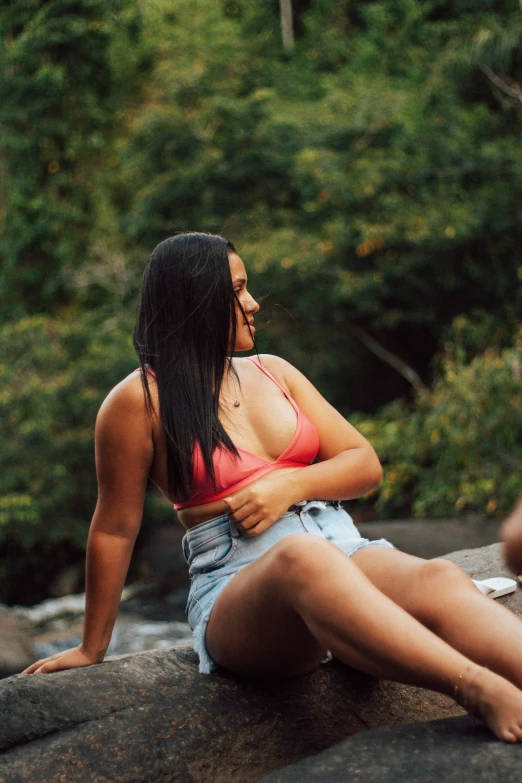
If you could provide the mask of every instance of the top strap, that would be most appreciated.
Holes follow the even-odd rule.
[[[265,374],[282,390],[284,394],[287,398],[292,399],[290,395],[276,379],[255,357],[244,357],[251,361]]]
[[[152,376],[156,378],[156,374],[151,368],[147,368],[147,372],[151,374]],[[142,372],[142,368],[138,368],[133,371],[134,372]]]

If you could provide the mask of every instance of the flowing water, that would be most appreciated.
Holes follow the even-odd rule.
[[[178,589],[165,596],[159,596],[151,585],[138,583],[124,589],[120,609],[106,656],[121,655],[155,649],[164,649],[178,642],[191,640],[191,632],[184,611],[187,593],[187,588]],[[79,644],[81,640],[85,600],[84,594],[66,596],[56,599],[49,599],[33,607],[12,607],[17,615],[23,618],[30,631],[36,655],[40,658],[46,657]]]

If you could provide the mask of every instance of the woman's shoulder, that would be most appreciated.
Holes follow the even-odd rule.
[[[296,367],[286,360],[279,356],[271,354],[260,354],[259,359],[261,363],[276,379],[283,386],[291,393],[294,388],[302,382],[304,376]]]
[[[139,373],[131,373],[113,388],[102,403],[96,419],[95,433],[98,477],[107,486],[119,481],[118,476],[133,473],[140,482],[150,469],[154,454],[155,432],[154,421],[149,414],[141,378]]]
[[[107,415],[133,415],[146,412],[146,400],[141,371],[134,371],[119,382],[108,394],[104,400],[100,408],[99,416],[103,417]],[[149,376],[149,386],[152,398],[153,406],[156,401],[156,383],[154,377]]]

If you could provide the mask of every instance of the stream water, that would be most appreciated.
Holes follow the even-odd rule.
[[[165,649],[176,642],[191,640],[191,632],[184,611],[187,595],[187,587],[177,589],[166,595],[158,594],[156,586],[146,583],[136,583],[124,589],[118,616],[106,656],[121,655],[155,649]],[[49,599],[33,607],[12,607],[17,615],[23,619],[31,635],[35,651],[39,659],[80,644],[81,639],[85,601],[85,594],[78,594],[55,599]]]

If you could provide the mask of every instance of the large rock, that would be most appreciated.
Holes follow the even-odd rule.
[[[35,661],[35,652],[26,626],[22,620],[16,616],[14,612],[0,603],[0,679],[5,678],[20,672]]]
[[[458,710],[450,700],[439,695],[387,682],[379,682],[334,662],[321,667],[309,676],[286,680],[259,681],[234,677],[223,673],[207,676],[198,674],[195,655],[189,647],[180,646],[167,651],[153,651],[106,662],[101,665],[53,674],[11,677],[0,684],[0,781],[7,783],[49,781],[106,781],[128,783],[159,781],[230,783],[247,781],[323,749],[366,728],[457,714]]]
[[[147,783],[163,781],[186,783],[247,783],[267,773],[311,755],[365,729],[450,717],[461,712],[450,699],[427,691],[370,678],[333,661],[307,676],[288,680],[254,680],[218,673],[211,676],[198,675],[195,653],[185,645],[168,650],[150,652],[107,661],[100,665],[47,675],[12,677],[0,683],[0,781],[4,783],[93,781],[119,783]],[[479,577],[506,571],[498,566],[498,547],[488,547],[478,553],[460,553],[450,556]],[[522,604],[518,597],[505,599],[517,613],[522,613]]]
[[[522,763],[520,746],[501,743],[482,725],[466,717],[447,719],[365,731],[340,743],[313,757],[301,761],[262,778],[256,783],[367,783],[519,783],[522,779]]]

